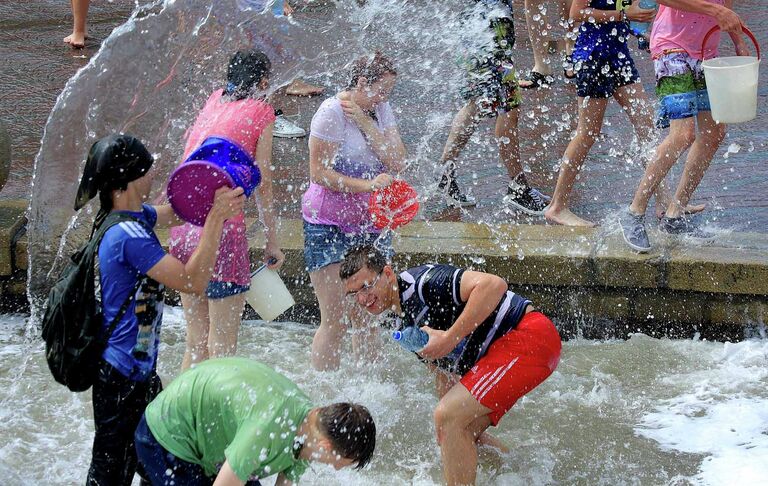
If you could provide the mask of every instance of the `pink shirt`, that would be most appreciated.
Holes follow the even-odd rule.
[[[701,60],[709,59],[718,56],[718,46],[720,39],[720,32],[718,31],[709,38],[702,58],[702,43],[707,32],[717,24],[714,18],[707,15],[680,10],[659,4],[659,9],[653,24],[651,36],[651,52],[654,58],[660,56],[667,50],[684,50],[693,58]],[[723,5],[725,0],[706,0],[710,3]]]
[[[264,129],[275,120],[274,109],[266,102],[248,98],[235,101],[222,101],[223,90],[218,90],[211,95],[187,134],[187,141],[182,161],[207,138],[213,136],[225,138],[239,145],[255,159],[256,148],[260,137]],[[250,281],[250,266],[244,214],[225,222],[216,265],[211,280],[247,285]],[[186,263],[199,244],[202,228],[189,224],[171,228],[169,244],[170,253],[182,261]]]
[[[386,168],[367,142],[362,132],[354,122],[344,115],[339,98],[333,97],[324,101],[314,115],[311,123],[310,136],[335,144],[339,147],[331,166],[334,170],[349,177],[372,180],[379,174],[386,172]],[[338,192],[312,182],[302,198],[302,212],[304,220],[310,223],[338,226],[345,233],[358,233],[362,231],[372,231],[370,214],[368,208],[370,193],[350,193]],[[383,131],[396,125],[396,121],[391,107],[387,101],[376,106],[375,111],[378,131]]]

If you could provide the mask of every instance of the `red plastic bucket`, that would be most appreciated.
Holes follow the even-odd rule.
[[[385,188],[377,190],[371,193],[369,204],[369,208],[374,226],[378,229],[394,229],[409,223],[417,214],[419,209],[418,194],[409,184],[402,180],[396,179],[390,185]]]

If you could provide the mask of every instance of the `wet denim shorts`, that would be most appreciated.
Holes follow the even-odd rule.
[[[225,282],[210,280],[206,290],[206,296],[210,299],[221,299],[243,293],[249,290],[249,285],[241,285],[230,282]]]
[[[341,261],[348,250],[354,247],[366,244],[372,244],[384,253],[388,260],[394,255],[391,234],[383,235],[376,233],[345,233],[336,226],[310,223],[304,221],[304,248],[305,264],[308,272],[314,272],[324,267]]]

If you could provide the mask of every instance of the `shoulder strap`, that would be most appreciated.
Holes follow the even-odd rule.
[[[142,282],[142,278],[138,277],[137,281],[132,290],[121,306],[121,307],[115,317],[111,322],[107,331],[104,335],[101,340],[102,344],[106,344],[109,340],[117,325],[127,311],[129,305],[134,298],[136,293],[140,287]]]

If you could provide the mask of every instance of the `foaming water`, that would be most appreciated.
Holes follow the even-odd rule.
[[[512,452],[503,456],[492,450],[481,450],[478,484],[725,484],[738,477],[753,483],[768,482],[768,468],[764,459],[768,454],[768,341],[756,339],[735,344],[658,339],[636,334],[626,341],[599,341],[576,340],[565,343],[560,367],[545,383],[519,402],[493,432],[510,446]],[[354,400],[371,408],[379,431],[377,451],[370,467],[361,472],[312,465],[301,484],[320,485],[425,485],[441,484],[440,455],[433,436],[432,411],[436,402],[433,380],[423,365],[388,341],[382,344],[383,358],[376,364],[357,364],[345,359],[339,372],[320,373],[310,369],[309,350],[314,328],[302,324],[247,321],[241,330],[238,354],[267,363],[297,382],[319,404],[340,400]],[[2,315],[0,321],[0,469],[5,484],[82,484],[88,467],[93,432],[90,393],[74,394],[52,381],[45,363],[42,343],[24,338],[25,316]],[[184,323],[179,308],[166,309],[158,372],[167,384],[178,372],[184,349]]]

